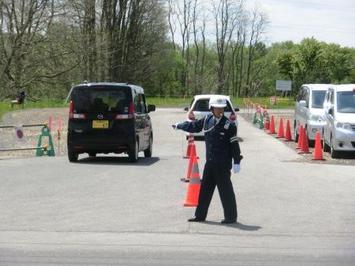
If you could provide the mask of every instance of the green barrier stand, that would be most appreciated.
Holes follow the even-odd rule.
[[[259,124],[259,128],[262,129],[264,128],[264,119],[263,115],[260,115]]]
[[[44,126],[41,131],[41,133],[38,140],[38,143],[36,151],[36,156],[41,156],[45,155],[50,156],[55,156],[54,146],[53,144],[52,137],[50,133],[50,129],[46,126]],[[42,138],[44,137],[48,137],[48,139],[49,149],[46,145],[46,147],[42,147]]]
[[[257,116],[257,112],[255,112],[253,119],[253,124],[257,124],[258,122]]]

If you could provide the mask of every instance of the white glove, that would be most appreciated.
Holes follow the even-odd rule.
[[[240,164],[233,164],[233,172],[235,173],[239,173],[241,169],[240,166]]]

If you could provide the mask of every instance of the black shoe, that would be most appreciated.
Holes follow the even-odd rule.
[[[221,222],[221,224],[231,224],[236,223],[236,219],[223,219]]]
[[[201,222],[205,221],[205,219],[196,217],[194,217],[189,219],[188,218],[188,222]]]

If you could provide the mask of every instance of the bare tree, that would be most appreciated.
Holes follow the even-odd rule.
[[[49,78],[56,77],[72,68],[70,67],[63,69],[45,69],[47,57],[55,57],[55,55],[48,53],[51,51],[47,41],[47,34],[50,28],[56,13],[56,0],[3,0],[0,2],[1,28],[0,36],[1,54],[1,69],[0,78],[5,84],[3,95],[13,94],[18,90],[25,87],[29,90],[28,86],[45,78]]]
[[[254,63],[255,49],[257,44],[261,41],[261,37],[267,22],[265,15],[261,12],[259,11],[257,7],[255,7],[252,13],[250,31],[250,36],[248,50],[248,59],[247,63],[246,82],[246,88],[245,95],[248,96],[249,94],[249,88],[252,88],[251,84],[252,78],[251,80],[253,61]]]
[[[217,54],[218,58],[217,73],[218,78],[217,93],[223,93],[228,90],[226,80],[226,56],[229,50],[231,43],[233,34],[238,23],[239,12],[241,5],[242,1],[224,0],[219,0],[218,4],[213,3],[214,8],[213,10],[215,22]]]

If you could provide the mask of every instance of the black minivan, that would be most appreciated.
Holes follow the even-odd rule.
[[[127,153],[131,162],[137,162],[139,151],[144,151],[144,157],[152,157],[153,133],[151,119],[148,113],[156,110],[154,105],[146,105],[146,101],[143,88],[133,84],[100,82],[101,83],[86,83],[77,85],[72,88],[69,95],[70,101],[67,142],[68,154],[68,158],[70,162],[77,162],[79,153],[87,153],[91,156],[96,156],[97,153]]]

